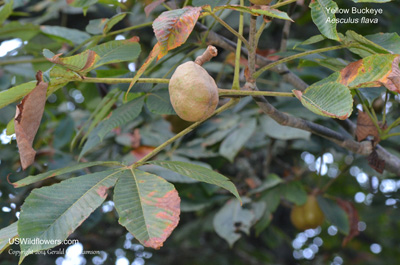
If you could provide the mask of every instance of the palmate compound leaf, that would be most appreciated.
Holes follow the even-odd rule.
[[[168,51],[180,46],[185,43],[187,39],[192,31],[196,23],[202,9],[201,7],[194,7],[188,6],[183,8],[164,12],[157,18],[153,21],[153,29],[156,37],[161,46],[160,52],[158,55],[158,59],[162,58]]]
[[[114,169],[112,170],[104,171],[69,179],[54,185],[33,190],[27,198],[21,208],[20,217],[18,223],[18,233],[21,240],[25,240],[21,245],[21,251],[20,264],[25,257],[34,252],[51,248],[60,244],[97,208],[103,203],[107,196],[107,190],[114,185],[118,178],[125,173],[120,169]]]
[[[317,83],[309,87],[303,92],[297,90],[293,90],[293,92],[303,105],[311,111],[319,115],[325,116],[333,118],[343,119],[347,119],[351,115],[353,107],[353,99],[351,94],[349,88],[339,83],[333,82],[328,82],[320,84]]]
[[[195,179],[199,181],[208,183],[216,185],[229,191],[234,195],[241,201],[241,199],[235,186],[228,178],[210,169],[197,165],[185,162],[177,161],[149,161],[148,164],[157,165],[170,170],[178,173],[185,176]]]
[[[145,246],[156,249],[160,248],[179,222],[180,208],[180,199],[176,190],[172,184],[160,177],[140,170],[134,170],[128,169],[123,171],[114,189],[114,201],[116,209],[119,215],[119,223],[127,228],[128,231]]]
[[[336,40],[340,41],[336,28],[336,21],[335,11],[338,7],[334,1],[330,0],[313,0],[310,4],[312,20],[322,34],[326,37],[330,39]]]
[[[356,89],[366,87],[379,87],[383,85],[388,89],[395,92],[400,93],[400,70],[399,66],[400,58],[400,54],[375,54],[351,63],[341,70],[334,73],[309,87],[303,92],[295,90],[293,92],[305,107],[319,115],[342,119],[347,118],[351,113],[352,107],[352,98],[349,89]]]

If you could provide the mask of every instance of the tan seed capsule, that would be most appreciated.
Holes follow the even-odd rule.
[[[169,89],[170,99],[173,107],[178,116],[184,120],[194,122],[202,120],[210,116],[215,110],[217,106],[219,98],[218,97],[218,88],[214,80],[203,67],[192,61],[189,61],[178,66],[171,78],[169,84]]]

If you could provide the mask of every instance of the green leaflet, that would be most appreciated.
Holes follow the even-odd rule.
[[[81,163],[74,165],[70,166],[59,169],[48,171],[44,173],[32,176],[30,176],[11,184],[16,188],[17,188],[29,185],[33,183],[64,174],[90,167],[97,166],[122,166],[122,164],[118,162],[114,161],[96,161],[94,162]]]
[[[349,221],[346,212],[341,208],[339,206],[336,202],[330,199],[325,198],[321,196],[317,196],[318,203],[326,218],[331,224],[336,226],[341,232],[347,235],[349,233],[350,229]]]
[[[21,243],[21,249],[22,253],[20,259],[20,264],[25,257],[31,253],[51,248],[60,244],[97,208],[103,203],[107,196],[107,190],[114,185],[121,173],[121,169],[115,169],[82,176],[66,180],[54,185],[33,190],[27,198],[21,209],[20,218],[18,222],[18,233],[21,240],[24,239],[28,241]],[[41,239],[40,243],[32,240]]]
[[[216,185],[225,189],[231,192],[236,197],[241,201],[241,199],[235,186],[228,178],[210,169],[197,165],[185,162],[175,161],[149,161],[148,164],[152,164],[160,166],[191,178],[204,182]]]
[[[340,41],[336,28],[336,17],[333,11],[338,8],[337,4],[331,0],[316,0],[310,3],[312,20],[322,34],[326,37],[330,39],[336,40]]]
[[[172,184],[160,177],[140,170],[133,170],[129,169],[123,171],[116,185],[114,192],[114,201],[119,217],[120,224],[126,227],[128,231],[146,247],[151,247],[156,249],[160,248],[179,222],[180,208],[180,199],[177,192]]]
[[[347,119],[351,115],[352,111],[353,103],[353,99],[351,94],[349,88],[339,83],[333,82],[328,82],[320,85],[315,84],[307,88],[303,93],[297,90],[293,90],[293,92],[303,105],[311,111],[319,115],[334,118],[343,119]]]
[[[17,226],[17,222],[14,222],[8,226],[1,229],[0,232],[0,255],[10,244],[10,240],[18,236]]]

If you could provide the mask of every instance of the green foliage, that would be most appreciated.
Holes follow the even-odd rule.
[[[0,45],[11,39],[20,46],[0,57],[0,122],[1,128],[0,175],[12,180],[0,182],[0,199],[3,213],[0,219],[0,250],[7,263],[50,264],[60,255],[29,255],[35,252],[58,247],[65,238],[79,238],[85,250],[106,250],[110,263],[118,249],[145,247],[164,250],[151,252],[153,264],[207,264],[212,260],[217,264],[286,264],[331,263],[337,255],[347,264],[398,264],[399,258],[394,247],[400,243],[394,231],[397,227],[398,176],[399,154],[400,32],[397,3],[385,0],[312,0],[307,13],[292,1],[274,1],[266,5],[253,5],[246,1],[238,2],[200,0],[172,3],[160,1],[72,0],[39,1],[6,0],[0,8]],[[178,118],[171,104],[167,87],[172,72],[182,63],[199,58],[210,42],[218,47],[218,56],[203,65],[221,89],[219,108],[211,116],[201,122],[189,123]],[[25,170],[20,169],[19,155],[12,137],[15,122],[35,113],[23,104],[38,83],[48,85],[44,112],[37,135],[16,133],[17,140],[34,137],[35,162]],[[327,221],[318,229],[297,233],[290,221],[290,208],[305,203],[309,194],[318,195],[318,203]],[[384,8],[377,25],[344,24],[332,22],[344,15],[333,12],[337,8],[354,8]],[[361,144],[354,139],[354,129],[367,129],[368,140]],[[369,121],[357,121],[356,106],[364,110]],[[371,241],[383,246],[382,256],[372,252]],[[129,262],[145,253],[125,251]],[[87,264],[94,264],[99,256],[84,254]],[[6,252],[20,248],[22,255],[14,257]],[[18,246],[9,242],[12,238],[26,239]],[[340,234],[333,236],[327,234],[327,230],[337,228]],[[310,262],[305,255],[307,248],[314,251]],[[382,168],[383,174],[372,171]],[[182,104],[190,104],[190,97]],[[39,243],[27,239],[39,239]]]
[[[335,40],[340,40],[337,32],[336,25],[336,17],[333,11],[337,9],[338,5],[334,1],[330,0],[317,0],[310,3],[311,13],[312,18],[315,24],[318,28],[321,33],[327,38]]]

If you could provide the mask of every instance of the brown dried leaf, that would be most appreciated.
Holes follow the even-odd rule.
[[[339,206],[340,207],[346,212],[349,220],[350,228],[349,234],[345,237],[342,243],[343,248],[352,238],[353,238],[359,234],[358,226],[359,220],[359,216],[357,211],[353,204],[351,202],[347,201],[337,198],[336,200]]]
[[[144,157],[154,150],[156,148],[152,146],[146,146],[142,145],[144,146],[140,146],[131,151],[132,155],[138,160],[142,159]]]
[[[374,138],[374,142],[377,143],[380,141],[379,133],[373,122],[367,113],[364,112],[360,110],[358,112],[357,124],[356,133],[357,139],[359,142],[365,139],[369,136],[373,136]]]
[[[380,159],[378,154],[375,149],[367,158],[367,159],[369,166],[375,170],[380,173],[383,173],[385,166],[385,160]]]
[[[36,75],[37,82],[38,80],[36,87],[17,105],[14,123],[15,127],[16,139],[20,155],[21,165],[24,170],[33,163],[36,153],[36,152],[32,147],[33,142],[41,121],[45,105],[48,83],[43,82],[41,70]]]

